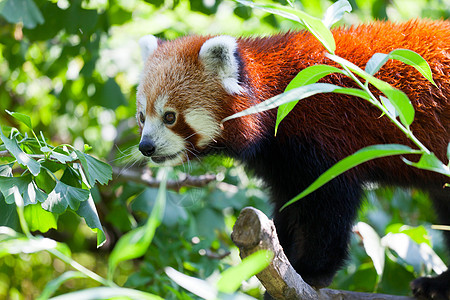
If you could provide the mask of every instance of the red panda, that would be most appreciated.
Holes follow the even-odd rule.
[[[317,191],[280,212],[280,207],[304,189],[322,173],[338,161],[364,147],[376,144],[396,143],[414,146],[405,135],[375,108],[362,99],[338,94],[319,94],[299,102],[294,109],[281,123],[276,136],[274,132],[276,109],[227,121],[221,127],[221,120],[283,92],[287,85],[300,70],[315,64],[331,64],[322,45],[308,32],[300,31],[259,38],[236,38],[228,36],[189,36],[170,41],[163,41],[149,35],[140,40],[145,66],[137,92],[137,119],[141,132],[140,151],[156,164],[176,165],[211,154],[220,152],[240,160],[266,183],[274,204],[274,220],[281,244],[292,265],[309,284],[319,288],[329,285],[338,269],[343,266],[348,255],[348,246],[352,225],[361,202],[362,186],[365,182],[420,188],[428,192],[434,203],[441,224],[450,225],[450,189],[444,187],[448,178],[433,172],[420,170],[406,165],[398,156],[373,160],[357,167],[336,178]],[[408,94],[416,111],[415,119],[411,126],[413,132],[443,163],[448,164],[447,147],[450,140],[450,21],[413,21],[402,23],[379,22],[347,28],[339,28],[332,31],[336,42],[336,54],[363,68],[374,53],[387,53],[398,48],[410,49],[421,55],[430,65],[436,86],[434,86],[412,67],[396,61],[389,61],[374,75]],[[419,278],[411,283],[414,295],[436,299],[450,299],[450,270],[432,278]],[[338,73],[326,77],[320,81],[347,87],[356,87],[352,81]],[[450,232],[445,232],[446,241],[450,250]]]

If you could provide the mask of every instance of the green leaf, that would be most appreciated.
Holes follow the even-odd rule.
[[[399,90],[391,86],[387,83],[376,78],[371,75],[352,63],[338,56],[326,54],[327,57],[336,62],[347,67],[356,74],[366,80],[373,85],[383,93],[389,99],[391,103],[395,108],[399,115],[400,120],[407,128],[413,122],[415,113],[414,108],[408,98],[406,94]]]
[[[417,163],[413,162],[410,161],[404,158],[402,158],[405,163],[411,166],[413,166],[422,169],[436,172],[450,177],[450,170],[448,166],[444,164],[432,153],[423,153],[420,159]]]
[[[25,28],[34,28],[38,24],[44,24],[44,19],[41,13],[35,3],[31,0],[4,0],[0,2],[0,13],[8,22],[13,23],[17,23],[22,22]]]
[[[24,114],[15,112],[11,112],[7,110],[6,111],[6,112],[16,119],[20,121],[26,125],[29,129],[33,129],[31,119],[29,116]]]
[[[336,67],[325,65],[313,65],[299,72],[291,81],[286,88],[285,92],[299,87],[304,86],[315,83],[322,78],[332,73],[346,73]],[[277,112],[277,117],[275,129],[275,135],[276,135],[279,125],[281,122],[295,106],[299,102],[298,101],[294,101],[280,105]]]
[[[325,25],[327,28],[331,28],[331,26],[337,22],[342,19],[343,15],[347,12],[349,13],[353,10],[350,4],[347,0],[340,0],[338,1],[337,1],[329,7],[326,11],[322,21]]]
[[[447,268],[443,262],[427,243],[416,244],[409,236],[403,233],[389,233],[382,238],[382,245],[391,249],[401,258],[404,263],[413,267],[416,273],[420,274],[424,269],[428,271],[432,269],[438,274],[444,272]]]
[[[14,228],[15,229],[20,227],[19,224],[19,220],[17,212],[17,208],[15,204],[10,204],[6,203],[4,199],[2,194],[0,192],[0,229],[2,225],[3,226],[6,226],[10,228]]]
[[[217,299],[218,292],[216,288],[210,283],[204,280],[186,275],[170,267],[166,267],[165,272],[169,277],[179,285],[194,294],[204,299]]]
[[[30,174],[19,177],[6,177],[0,176],[0,189],[2,193],[5,198],[6,203],[14,203],[14,191],[17,190],[19,194],[23,197],[24,206],[31,204],[35,204],[39,202],[43,202],[47,197],[47,195],[37,187]]]
[[[222,120],[222,124],[223,123],[229,120],[251,114],[262,112],[279,106],[283,104],[295,101],[304,99],[319,93],[327,93],[332,92],[362,97],[366,99],[370,99],[364,91],[359,90],[351,88],[344,88],[336,85],[325,83],[315,83],[306,86],[302,86],[288,91],[282,94],[273,97],[249,108],[245,110],[232,115]]]
[[[65,164],[74,160],[74,158],[68,155],[63,154],[58,152],[54,150],[52,150],[51,153],[51,158],[53,158],[60,162],[61,164]]]
[[[427,61],[423,58],[417,53],[413,51],[406,49],[395,49],[389,53],[389,58],[394,59],[401,61],[406,64],[413,66],[417,70],[427,79],[434,85],[436,85],[432,77],[432,73]]]
[[[68,206],[72,209],[76,211],[79,207],[81,202],[86,201],[91,193],[87,190],[70,186],[60,181],[57,181],[56,185],[52,192],[49,194],[47,199],[42,203],[42,207],[46,210],[55,213],[59,214],[65,212]]]
[[[128,288],[116,287],[95,287],[97,288],[92,288],[64,294],[56,297],[50,298],[50,300],[81,300],[79,299],[88,300],[95,300],[123,298],[127,299],[140,300],[165,300],[159,296],[133,289]]]
[[[81,202],[79,207],[76,212],[79,216],[84,218],[87,224],[91,229],[97,233],[97,247],[101,247],[106,241],[106,237],[104,232],[93,200],[91,194],[86,201]]]
[[[78,150],[75,150],[78,159],[79,159],[84,171],[89,184],[91,187],[95,185],[95,182],[98,182],[103,185],[107,183],[108,181],[112,179],[112,167],[109,165],[87,154],[83,153]]]
[[[39,231],[44,233],[51,229],[57,229],[57,222],[58,216],[54,214],[43,209],[40,205],[35,204],[33,205],[29,205],[24,208],[24,215],[27,223],[31,231]]]
[[[19,164],[26,166],[31,173],[35,176],[39,174],[41,166],[39,162],[38,162],[33,159],[20,148],[16,140],[17,139],[10,139],[5,136],[0,127],[0,137],[4,144],[6,148],[16,159]]]
[[[156,229],[161,223],[164,214],[166,199],[166,192],[167,170],[163,168],[163,176],[154,207],[149,218],[144,226],[135,229],[127,233],[120,238],[110,255],[108,262],[109,262],[108,271],[108,278],[112,279],[115,269],[120,262],[131,259],[137,258],[145,254],[154,236]]]
[[[267,12],[278,15],[283,17],[300,23],[304,25],[308,31],[312,33],[322,44],[326,49],[329,53],[334,53],[336,47],[334,39],[332,34],[330,30],[325,25],[321,20],[311,16],[302,11],[290,8],[272,4],[256,4],[256,3],[244,0],[237,0],[237,2],[250,7],[260,9]]]
[[[0,190],[3,195],[5,198],[6,203],[11,204],[15,203],[14,196],[14,190],[18,190],[19,194],[23,195],[27,190],[30,183],[31,183],[32,179],[30,175],[25,175],[27,176],[15,177],[6,177],[0,176]]]
[[[425,243],[431,247],[432,246],[431,241],[431,237],[427,230],[424,226],[420,226],[414,227],[406,225],[399,223],[389,225],[386,229],[386,233],[403,233],[407,235],[418,244]]]
[[[308,195],[344,172],[358,165],[373,159],[378,158],[395,155],[408,154],[419,154],[423,151],[413,149],[405,145],[391,144],[386,144],[384,145],[374,145],[366,147],[345,158],[338,162],[320,176],[309,186],[302,192],[294,198],[287,202],[281,209],[281,210],[293,203]]]
[[[449,142],[447,149],[447,157],[450,161],[450,144]],[[449,165],[450,167],[450,163],[449,161]]]
[[[100,184],[104,185],[108,183],[108,181],[112,179],[112,167],[106,163],[103,162],[87,154],[84,154],[85,158],[86,158],[87,164],[89,171],[89,178],[91,179],[88,181],[93,183],[91,186],[96,182],[100,183]]]
[[[122,105],[126,105],[127,103],[125,98],[120,87],[114,78],[109,78],[101,89],[101,94],[93,99],[98,99],[98,104],[106,108],[115,110],[117,108]]]
[[[37,299],[38,300],[46,300],[53,294],[57,291],[62,284],[68,280],[73,279],[87,278],[88,277],[84,274],[78,271],[67,271],[58,277],[48,282],[43,290]]]
[[[217,283],[217,287],[219,291],[226,293],[233,293],[238,290],[244,280],[248,280],[252,276],[257,274],[266,268],[271,262],[274,256],[273,252],[269,250],[259,250],[245,258],[239,265],[229,268],[222,273]]]
[[[406,49],[395,49],[388,54],[376,53],[373,55],[366,65],[365,71],[371,75],[374,75],[389,59],[393,59],[398,60],[413,67],[417,70],[427,79],[434,85],[436,85],[432,77],[431,69],[429,65],[426,60],[422,58],[419,54],[413,51]]]
[[[389,58],[388,54],[379,53],[375,53],[369,60],[366,64],[365,68],[365,72],[366,72],[371,75],[373,75],[377,72],[378,72],[381,67],[387,62]]]
[[[0,258],[8,255],[24,253],[28,254],[30,253],[34,253],[45,250],[53,249],[57,246],[57,242],[53,240],[48,238],[38,237],[29,238],[25,237],[19,237],[15,238],[4,240],[0,243]]]
[[[364,248],[367,254],[372,260],[376,271],[378,276],[382,276],[384,268],[385,262],[385,248],[381,245],[381,241],[380,237],[373,228],[369,225],[363,222],[358,222],[355,227],[361,238],[363,243]]]

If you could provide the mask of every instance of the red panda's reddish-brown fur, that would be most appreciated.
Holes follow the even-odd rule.
[[[331,93],[317,95],[300,101],[289,115],[281,122],[276,138],[274,132],[276,109],[227,121],[207,146],[197,147],[200,136],[185,119],[185,112],[199,109],[218,123],[225,118],[281,93],[298,72],[313,64],[335,64],[325,56],[325,49],[311,34],[301,31],[260,38],[237,38],[235,56],[239,65],[239,83],[243,92],[228,92],[214,70],[208,70],[200,58],[201,50],[211,37],[190,36],[167,42],[161,42],[146,63],[146,70],[138,93],[146,104],[145,114],[157,120],[156,104],[162,95],[168,99],[165,105],[177,113],[177,123],[165,126],[183,139],[186,148],[185,157],[194,158],[216,151],[235,157],[243,162],[267,184],[275,205],[274,220],[281,244],[293,266],[308,283],[320,287],[328,285],[336,272],[345,262],[352,224],[361,201],[362,183],[373,181],[383,184],[422,188],[430,193],[442,224],[450,225],[450,190],[443,185],[449,181],[448,177],[406,165],[399,156],[373,160],[363,164],[339,176],[323,187],[280,213],[279,208],[305,188],[324,171],[339,160],[368,145],[394,143],[417,147],[385,116],[363,99]],[[430,83],[414,68],[397,61],[388,61],[374,76],[407,93],[416,111],[415,118],[411,126],[414,135],[444,163],[448,165],[447,146],[450,141],[450,22],[413,20],[405,23],[376,22],[371,24],[333,30],[336,46],[336,54],[363,68],[374,53],[388,53],[396,48],[410,49],[421,55],[430,65],[436,86]],[[450,299],[450,270],[434,279],[418,279],[412,285],[414,294],[429,297],[434,293],[443,299]],[[320,81],[347,87],[357,87],[353,81],[340,74],[331,74]],[[140,148],[144,155],[152,156],[156,149],[151,136],[143,136]],[[173,159],[173,155],[164,154],[162,160]],[[450,249],[450,233],[446,233],[447,243]],[[195,121],[201,124],[201,116],[195,115]],[[138,100],[138,115],[142,113],[141,104]],[[419,157],[407,156],[412,161]]]
[[[374,76],[387,82],[406,93],[414,105],[416,112],[415,119],[411,127],[417,138],[447,164],[446,151],[450,136],[450,23],[414,20],[407,23],[374,23],[369,26],[361,26],[334,30],[333,34],[336,41],[336,54],[363,68],[374,53],[388,53],[397,48],[410,49],[420,54],[430,65],[437,87],[433,85],[412,67],[397,61],[390,61]],[[380,112],[362,99],[348,97],[338,94],[322,94],[299,102],[294,110],[280,125],[279,138],[297,136],[314,137],[315,142],[324,145],[331,156],[341,159],[368,145],[388,143],[406,144],[415,147],[403,133],[393,125],[387,117],[382,117]],[[260,99],[267,99],[282,92],[292,78],[302,69],[314,64],[335,64],[325,57],[325,50],[313,36],[305,32],[293,32],[266,38],[242,39],[238,40],[240,54],[245,62],[245,74],[255,98]],[[245,119],[236,121],[240,126],[228,125],[230,136],[242,136],[246,139],[236,143],[244,146],[252,137],[257,136],[268,128],[273,129],[275,113],[273,112],[250,116]],[[425,181],[437,176],[410,169],[400,160],[385,159],[384,167],[387,172],[402,173],[406,183],[411,173],[422,173]],[[351,80],[341,75],[331,75],[320,81],[346,86],[356,86]],[[248,102],[247,96],[232,96],[233,113],[255,104]],[[231,111],[224,111],[218,118],[227,117]],[[236,130],[244,132],[236,135]]]

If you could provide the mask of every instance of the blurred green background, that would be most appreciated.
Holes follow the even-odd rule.
[[[82,149],[86,143],[93,147],[91,153],[121,170],[143,170],[147,166],[137,153],[138,131],[134,117],[136,88],[142,66],[137,40],[143,35],[152,34],[167,40],[190,34],[264,35],[299,28],[292,22],[247,8],[232,1],[210,0],[165,0],[148,1],[138,0],[58,1],[36,0],[0,0],[0,124],[27,130],[4,110],[14,111],[30,115],[36,132],[43,131],[54,145],[68,143]],[[238,262],[238,254],[229,237],[233,223],[242,207],[252,205],[270,215],[270,205],[261,184],[238,163],[226,158],[216,157],[172,169],[171,179],[179,179],[185,172],[194,175],[217,173],[217,180],[204,187],[183,187],[177,192],[170,192],[163,224],[158,230],[147,254],[141,259],[122,263],[115,279],[118,284],[155,293],[167,299],[197,299],[193,295],[179,287],[164,274],[164,267],[170,266],[186,274],[200,278],[207,278]],[[144,222],[152,208],[157,190],[132,181],[121,180],[120,173],[116,173],[111,184],[96,189],[95,202],[109,242],[96,250],[96,236],[74,213],[68,212],[58,217],[58,229],[51,229],[45,235],[68,244],[76,261],[102,275],[106,275],[106,257],[119,237]],[[434,223],[435,218],[426,195],[414,190],[383,189],[373,186],[368,188],[367,199],[359,219],[371,224],[382,237],[391,224],[406,224],[414,226]],[[30,255],[13,255],[0,258],[0,299],[35,299],[47,282],[70,268],[46,252]],[[372,263],[356,237],[352,242],[352,256],[349,265],[339,273],[332,287],[360,291],[409,294],[408,282],[418,273],[403,263],[388,259],[380,284]],[[450,16],[450,0],[352,0],[353,12],[345,16],[340,26],[356,24],[377,19],[399,21],[415,18],[445,19]],[[320,18],[332,1],[294,1],[295,6]],[[97,285],[91,279],[69,280],[58,290],[58,294]],[[262,290],[255,278],[243,285],[242,290],[260,299]],[[441,237],[426,225],[435,250],[444,258]],[[17,218],[0,221],[0,225],[8,225],[18,230]],[[158,169],[149,168],[156,175]]]

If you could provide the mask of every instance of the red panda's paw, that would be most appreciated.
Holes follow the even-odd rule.
[[[419,299],[447,300],[450,300],[450,270],[447,271],[435,277],[422,277],[415,280],[411,282],[411,286],[414,296]]]

